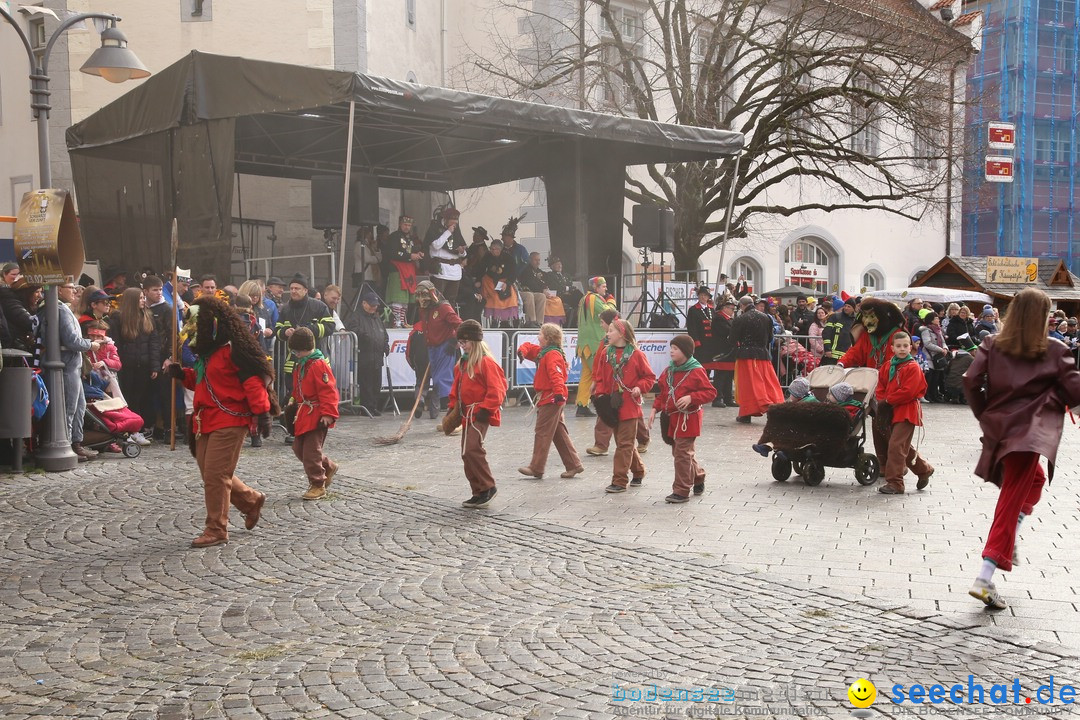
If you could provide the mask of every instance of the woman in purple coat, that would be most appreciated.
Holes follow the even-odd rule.
[[[981,570],[969,594],[994,610],[1008,607],[991,580],[995,569],[1010,571],[1017,562],[1016,537],[1019,527],[1038,502],[1047,479],[1039,460],[1045,456],[1051,481],[1067,408],[1080,404],[1080,374],[1066,345],[1045,335],[1044,327],[1052,305],[1047,294],[1031,287],[1017,294],[1010,305],[1001,333],[985,338],[963,378],[964,388],[970,406],[981,427],[983,449],[974,473],[1001,489],[984,550]]]

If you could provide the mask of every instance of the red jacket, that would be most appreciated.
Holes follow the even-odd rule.
[[[93,350],[88,351],[88,356],[91,363],[103,362],[107,368],[113,371],[118,371],[123,367],[114,342],[109,341],[102,344],[97,352]]]
[[[649,392],[657,380],[646,357],[643,353],[635,349],[621,371],[621,383],[626,389],[622,390],[623,400],[619,412],[619,420],[623,421],[642,417],[641,405],[633,399],[629,391],[636,387],[643,393]],[[612,366],[607,359],[607,348],[602,346],[595,381],[595,393],[599,394],[612,393],[618,389]],[[616,363],[621,360],[626,348],[615,348],[615,357]]]
[[[328,362],[324,359],[310,360],[302,365],[298,361],[293,372],[293,399],[301,406],[297,409],[294,434],[300,436],[317,428],[320,417],[324,416],[339,417],[339,396],[335,378]]]
[[[922,413],[920,400],[925,394],[927,387],[924,375],[917,362],[912,359],[899,365],[892,380],[888,380],[890,367],[887,363],[879,369],[878,385],[875,394],[878,402],[885,402],[893,406],[893,424],[905,421],[917,426],[922,426]]]
[[[419,321],[422,325],[426,342],[429,347],[441,345],[450,339],[454,338],[458,327],[462,324],[462,320],[448,303],[444,302],[432,307],[419,309]]]
[[[498,427],[501,422],[501,407],[506,395],[507,386],[505,374],[501,366],[493,358],[485,356],[479,364],[471,378],[466,370],[464,360],[456,364],[454,374],[454,381],[449,398],[449,407],[454,408],[460,402],[463,426],[477,409],[486,409],[490,415],[489,425]]]
[[[702,419],[701,406],[716,399],[717,394],[704,369],[699,367],[689,371],[675,372],[669,382],[670,368],[659,376],[660,389],[653,403],[653,409],[659,412],[665,412],[670,415],[669,438],[686,437],[697,437],[701,435]],[[692,403],[684,410],[679,410],[675,405],[675,400],[689,394]]]
[[[256,416],[270,411],[270,401],[263,379],[256,376],[240,378],[237,367],[231,360],[231,345],[225,345],[213,352],[207,361],[204,380],[198,383],[195,369],[185,367],[183,385],[190,390],[194,390],[194,428],[196,433],[209,433],[223,428],[239,426],[254,427]]]
[[[533,387],[538,393],[537,405],[555,404],[555,396],[560,396],[564,399],[561,404],[565,404],[567,396],[567,385],[568,369],[565,357],[560,348],[550,350],[539,359],[533,383]],[[517,352],[526,360],[536,362],[541,350],[539,345],[532,343],[522,343]]]
[[[882,345],[875,350],[868,332],[863,332],[851,347],[839,360],[839,364],[846,368],[859,367],[877,368],[888,367],[893,356],[892,345],[893,334],[902,330],[896,327],[889,335]]]

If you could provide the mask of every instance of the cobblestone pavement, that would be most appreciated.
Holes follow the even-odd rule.
[[[890,499],[857,485],[850,471],[830,470],[821,487],[771,481],[767,462],[748,449],[761,427],[736,426],[732,411],[710,410],[706,425],[723,442],[700,443],[709,490],[686,506],[667,506],[672,462],[659,440],[645,457],[649,470],[643,488],[619,496],[604,495],[612,458],[589,458],[585,475],[561,481],[555,453],[544,480],[519,479],[516,470],[530,455],[532,416],[512,408],[487,442],[500,489],[490,511],[464,511],[457,505],[468,493],[453,439],[440,436],[422,419],[400,445],[376,448],[370,439],[396,430],[398,419],[346,419],[331,435],[328,450],[343,465],[328,500],[303,503],[299,464],[281,444],[244,451],[239,474],[270,496],[259,528],[247,533],[235,513],[231,544],[199,551],[186,546],[201,527],[201,488],[187,452],[151,447],[137,460],[98,460],[70,473],[0,477],[0,638],[0,718],[150,718],[602,718],[622,714],[685,717],[691,704],[615,701],[612,695],[661,688],[734,689],[735,702],[692,706],[704,716],[850,717],[845,687],[858,677],[869,677],[883,694],[895,683],[965,683],[969,673],[986,685],[1021,679],[1020,706],[1053,674],[1058,684],[1080,681],[1075,583],[1067,566],[1078,506],[1069,459],[1076,456],[1076,427],[1067,427],[1059,474],[1022,536],[1025,563],[999,584],[1014,608],[992,617],[966,595],[996,495],[971,475],[978,431],[965,407],[930,407],[924,449],[938,470],[928,491]],[[579,450],[591,443],[591,422],[570,420]],[[874,715],[900,718],[898,706],[879,698]],[[974,717],[969,708],[952,708],[951,717]],[[913,715],[937,717],[923,705]]]

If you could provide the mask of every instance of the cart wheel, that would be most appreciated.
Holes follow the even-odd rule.
[[[131,442],[123,445],[122,450],[123,455],[128,458],[136,458],[140,456],[141,452],[141,448],[137,443]]]
[[[821,461],[814,459],[809,459],[803,465],[803,471],[802,476],[806,484],[810,486],[817,486],[823,481],[825,474],[825,469]]]
[[[775,480],[780,481],[785,481],[790,477],[792,470],[792,464],[790,460],[774,455],[772,461],[771,472]]]
[[[855,475],[858,482],[862,485],[866,486],[874,484],[880,476],[880,469],[879,462],[875,454],[863,453],[858,456],[855,465]]]
[[[792,461],[792,465],[794,473],[798,475],[802,476],[804,472],[804,461]]]

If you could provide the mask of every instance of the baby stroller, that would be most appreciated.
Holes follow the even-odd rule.
[[[87,403],[87,410],[84,421],[84,435],[83,446],[99,451],[114,443],[121,445],[123,456],[136,459],[141,453],[141,447],[130,438],[131,434],[142,430],[144,420],[128,407],[122,398],[107,398],[103,400]]]
[[[853,468],[859,485],[872,485],[880,476],[880,466],[876,455],[864,451],[866,436],[866,409],[859,409],[853,418],[844,407],[825,401],[832,386],[845,381],[853,387],[855,400],[868,404],[872,401],[878,375],[877,370],[866,368],[845,369],[837,366],[821,366],[809,375],[811,391],[818,402],[790,402],[774,405],[767,411],[767,423],[758,444],[770,444],[772,449],[771,472],[776,481],[786,481],[793,471],[801,476],[807,485],[818,486],[825,477],[825,467]]]

